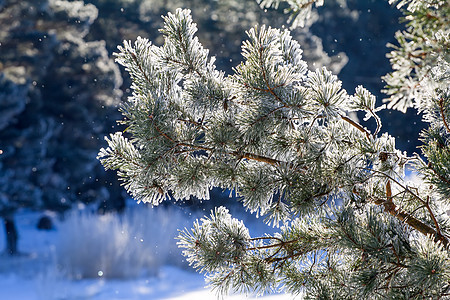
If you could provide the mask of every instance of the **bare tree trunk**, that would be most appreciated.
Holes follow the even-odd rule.
[[[6,253],[9,255],[17,255],[18,253],[17,247],[18,241],[18,232],[13,218],[11,217],[4,217],[4,226],[6,234]]]

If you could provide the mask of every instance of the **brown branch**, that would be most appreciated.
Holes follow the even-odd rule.
[[[404,222],[413,228],[425,235],[430,235],[434,236],[436,241],[440,241],[444,246],[448,246],[449,242],[448,238],[443,235],[428,225],[424,223],[416,218],[404,212],[399,210],[393,202],[390,202],[383,199],[377,198],[372,198],[373,202],[377,205],[382,205],[387,212],[401,221]]]
[[[309,274],[312,274],[312,270],[316,262],[316,258],[317,254],[315,251],[313,256],[314,258],[312,265],[311,263],[311,265],[309,270]]]
[[[449,133],[450,133],[450,128],[446,120],[444,112],[444,101],[442,97],[441,97],[439,101],[439,104],[441,116],[443,121],[444,125]]]
[[[267,163],[271,165],[275,165],[283,163],[282,162],[278,160],[263,156],[246,152],[241,153],[237,151],[236,151],[229,153],[235,156],[240,156],[247,159],[254,160]]]
[[[312,0],[308,2],[301,5],[300,7],[303,8],[310,6],[316,2],[318,1],[316,0]]]
[[[154,125],[154,127],[158,132],[159,134],[163,136],[170,141],[174,143],[178,143],[177,142],[165,133],[160,130],[158,126]]]
[[[265,70],[263,66],[262,57],[262,52],[263,48],[261,46],[259,50],[259,55],[261,70],[263,77],[265,83],[268,89],[267,92],[268,92],[274,96],[276,100],[277,100],[285,106],[287,106],[287,104],[272,90],[277,87],[275,87],[271,87],[267,79]],[[281,85],[277,86],[278,87],[283,85]]]
[[[439,179],[447,183],[448,184],[450,184],[450,180],[446,178],[437,172],[437,171],[433,166],[431,162],[429,162],[427,166],[428,168],[432,170],[435,175],[439,177]]]
[[[280,241],[278,242],[283,242],[283,240],[279,238],[275,237],[267,236],[262,236],[264,237],[260,237],[250,238],[249,241],[264,240],[272,240],[274,239]]]
[[[363,127],[359,124],[346,116],[342,115],[339,116],[345,121],[349,123],[357,129],[366,135],[366,137],[370,140],[371,135],[370,132]]]
[[[316,114],[313,120],[312,120],[310,125],[308,129],[307,135],[308,137],[312,129],[314,124],[316,121],[320,116]]]
[[[189,124],[193,124],[199,127],[203,127],[204,129],[205,125],[199,122],[193,121],[194,120],[189,120],[178,118],[177,120],[181,122],[184,122]]]
[[[259,91],[270,93],[271,93],[271,90],[281,87],[285,86],[285,84],[280,84],[273,87],[270,87],[267,82],[265,77],[265,73],[263,70],[264,74],[263,72],[263,77],[265,81],[266,86],[268,87],[267,89],[256,87],[245,82],[243,83],[244,87],[253,89]]]
[[[255,124],[263,119],[268,117],[270,115],[279,110],[283,108],[285,108],[284,104],[283,106],[281,106],[271,110],[271,111],[266,114],[262,116],[261,116],[254,121],[252,122],[250,126],[256,125]]]
[[[271,165],[276,165],[281,164],[284,162],[278,160],[263,156],[260,155],[247,152],[233,151],[231,152],[227,152],[225,153],[239,158],[243,158],[251,160],[255,160],[261,162],[267,163]],[[199,145],[194,145],[186,143],[179,143],[178,146],[181,146],[190,147],[197,150],[211,151],[215,151],[215,149],[213,148],[203,146]]]
[[[272,263],[275,262],[284,261],[288,259],[296,258],[297,257],[303,255],[303,253],[302,252],[298,252],[287,256],[281,257],[276,257],[272,258],[269,260],[267,260],[268,263]]]
[[[394,254],[397,260],[397,265],[402,265],[402,266],[406,267],[405,265],[401,264],[399,255],[398,254],[396,250],[395,249],[394,245],[392,243],[388,245],[390,247]]]
[[[429,201],[430,197],[428,196],[427,195],[427,200],[425,204],[425,206],[427,209],[434,223],[436,228],[436,232],[439,234],[441,234],[439,225],[432,210],[431,211],[431,207],[429,205]]]
[[[386,195],[387,201],[392,202],[392,193],[390,181],[389,179],[386,184]]]
[[[189,72],[194,71],[195,71],[195,73],[203,79],[204,78],[203,74],[201,74],[199,70],[193,68],[192,64],[187,64],[173,60],[172,58],[167,57],[165,58],[169,60],[171,59],[176,62],[181,64],[187,66]],[[178,27],[177,33],[182,49],[185,54],[189,53],[188,52],[186,46],[183,42],[183,39],[181,33],[181,31]]]
[[[132,57],[134,61],[138,67],[140,72],[144,75],[145,80],[151,85],[152,83],[148,77],[146,73],[143,69],[137,58],[137,56],[132,52],[130,52],[130,54]]]
[[[392,181],[402,188],[404,191],[410,194],[416,199],[422,203],[425,203],[426,201],[422,199],[419,195],[416,194],[412,191],[408,187],[403,185],[397,180],[391,176],[383,172],[377,170],[365,168],[358,168],[360,169],[380,174],[383,176],[384,176]]]
[[[378,205],[382,205],[388,213],[422,233],[426,235],[430,234],[435,236],[436,241],[441,241],[446,247],[449,243],[448,238],[441,234],[436,222],[436,230],[406,212],[400,211],[398,207],[394,204],[391,197],[392,195],[389,180],[386,186],[386,190],[387,200],[382,199],[378,198],[373,198],[373,202]],[[368,170],[376,173],[380,173],[396,183],[406,192],[407,192],[426,206],[428,201],[425,201],[409,189],[401,184],[396,180],[390,176],[382,172],[375,170]],[[432,218],[434,217],[432,214]]]
[[[249,240],[268,239],[273,239],[280,240],[280,242],[279,243],[261,246],[257,246],[245,249],[245,250],[249,251],[254,250],[268,249],[272,248],[279,247],[283,248],[286,244],[287,245],[298,242],[298,240],[283,241],[277,238],[273,237],[261,237],[257,238],[254,238]]]
[[[244,158],[251,160],[255,160],[261,162],[267,163],[271,165],[277,165],[283,163],[283,162],[275,159],[247,152],[234,151],[232,152],[227,152],[227,154],[235,156],[235,157]],[[176,144],[175,147],[179,146],[183,146],[192,148],[198,150],[210,151],[211,152],[216,150],[213,148],[190,144],[182,142],[178,142],[162,131],[155,125],[154,124],[154,128],[158,131],[158,133],[170,141]]]
[[[283,243],[280,243],[276,244],[272,244],[270,245],[258,246],[244,249],[247,251],[258,250],[274,248],[278,247],[282,247],[283,245]]]

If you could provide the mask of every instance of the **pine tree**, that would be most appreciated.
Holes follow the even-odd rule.
[[[107,188],[95,180],[105,179],[105,172],[95,158],[103,136],[110,132],[106,114],[114,114],[116,110],[113,104],[117,104],[121,94],[119,88],[121,81],[119,68],[109,56],[103,41],[90,41],[85,38],[98,13],[94,5],[86,5],[81,1],[42,0],[38,1],[30,0],[22,1],[8,0],[0,2],[0,54],[0,216],[4,221],[7,254],[18,254],[18,231],[15,227],[14,214],[22,208],[63,212],[76,203],[84,203],[119,198],[121,194],[108,196]]]
[[[266,222],[279,228],[277,233],[252,238],[244,223],[232,217],[226,208],[219,207],[187,229],[180,232],[178,244],[193,267],[206,275],[209,285],[220,293],[237,292],[264,294],[280,290],[296,294],[304,293],[307,299],[416,299],[449,297],[450,293],[449,216],[447,212],[450,201],[450,107],[448,27],[449,5],[446,1],[405,1],[396,4],[405,9],[408,30],[397,35],[399,43],[390,56],[395,71],[386,77],[388,93],[393,95],[388,106],[401,109],[412,106],[417,107],[430,127],[422,133],[422,153],[410,156],[396,148],[394,138],[386,133],[380,135],[381,123],[375,97],[364,87],[358,86],[352,95],[343,90],[339,79],[324,67],[310,72],[302,58],[302,50],[287,30],[279,30],[264,25],[250,29],[242,48],[243,60],[229,77],[215,68],[215,60],[194,36],[197,30],[188,10],[179,9],[164,18],[164,45],[156,46],[143,37],[133,43],[125,41],[117,54],[117,61],[126,67],[132,78],[132,95],[121,109],[127,137],[120,131],[107,138],[109,147],[101,149],[98,157],[106,168],[118,170],[128,192],[137,200],[157,205],[168,199],[182,200],[193,196],[208,200],[211,187],[219,187],[236,194],[246,209],[265,218]],[[348,116],[351,111],[366,113],[362,123]],[[412,181],[405,176],[406,168],[420,179]],[[415,96],[399,95],[406,85]],[[364,125],[374,121],[376,129],[371,131]],[[418,84],[408,86],[411,79]]]

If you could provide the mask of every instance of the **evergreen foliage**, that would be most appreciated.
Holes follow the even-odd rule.
[[[390,45],[394,50],[388,56],[394,71],[383,77],[387,84],[386,93],[390,96],[388,100],[388,106],[404,112],[409,107],[414,107],[425,114],[427,121],[431,122],[433,118],[428,120],[426,111],[430,110],[428,98],[440,99],[438,95],[429,95],[446,85],[449,76],[450,46],[449,36],[450,12],[450,6],[447,1],[436,0],[416,1],[405,1],[389,0],[392,4],[396,3],[398,8],[406,7],[404,20],[407,24],[406,30],[397,32],[395,37],[399,45]]]
[[[206,275],[209,285],[220,293],[239,292],[262,294],[282,290],[295,294],[305,293],[306,299],[416,299],[449,297],[450,293],[449,219],[448,210],[450,191],[450,142],[449,117],[450,105],[448,48],[430,48],[430,56],[435,64],[424,58],[422,67],[430,71],[422,78],[428,82],[414,86],[414,103],[393,98],[389,105],[399,108],[417,106],[430,126],[423,134],[422,157],[417,154],[410,156],[396,148],[394,138],[386,133],[380,135],[381,123],[374,95],[360,85],[352,95],[342,88],[339,79],[325,68],[309,71],[302,57],[302,50],[287,30],[280,30],[262,25],[250,29],[242,46],[244,61],[237,66],[233,75],[228,76],[216,69],[214,57],[199,43],[189,10],[178,9],[164,17],[164,45],[156,46],[143,37],[133,43],[126,41],[117,54],[117,60],[131,74],[133,94],[122,107],[128,138],[119,131],[107,138],[108,147],[100,150],[98,157],[106,168],[118,170],[129,193],[138,200],[156,205],[168,199],[182,200],[193,196],[207,200],[212,186],[227,189],[236,194],[248,210],[265,217],[267,222],[280,227],[277,234],[252,237],[243,223],[233,218],[225,208],[219,207],[179,235],[179,245],[192,266]],[[401,1],[411,22],[425,22],[429,30],[421,34],[430,38],[437,34],[441,46],[448,42],[449,26],[435,18],[422,18],[424,13],[432,14],[450,9],[448,2]],[[363,123],[349,117],[351,110],[365,113],[364,122],[376,122],[376,129],[370,132]],[[409,181],[405,175],[405,169],[413,170],[421,180]],[[393,61],[392,79],[402,82],[401,74],[395,72],[397,63]],[[426,40],[413,39],[423,47],[428,47]],[[402,93],[396,88],[391,95]]]
[[[256,0],[262,8],[270,8],[279,9],[280,5],[284,7],[284,12],[289,15],[288,23],[291,23],[291,29],[299,27],[304,27],[309,20],[314,19],[315,14],[314,7],[318,8],[324,5],[325,0]],[[346,7],[346,0],[336,0],[335,2],[341,7]]]
[[[270,8],[279,9],[280,4],[287,4],[287,6],[284,10],[284,12],[290,15],[288,22],[292,23],[291,24],[291,28],[304,27],[306,21],[310,20],[313,10],[313,6],[318,7],[323,6],[325,0],[256,0],[262,8]]]

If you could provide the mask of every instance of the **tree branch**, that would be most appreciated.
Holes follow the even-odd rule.
[[[235,151],[227,152],[227,154],[237,157],[241,158],[245,158],[250,160],[254,160],[272,165],[282,164],[283,162],[275,159],[248,152]],[[190,143],[179,142],[172,138],[170,136],[163,132],[154,124],[154,128],[157,130],[160,135],[164,137],[171,142],[175,144],[175,147],[179,146],[183,146],[192,148],[198,150],[202,150],[211,152],[216,150],[214,148],[206,147],[205,146],[189,144]],[[153,119],[153,117],[150,118]]]
[[[366,137],[370,140],[371,135],[370,132],[363,127],[359,124],[346,116],[342,115],[339,116],[345,121],[349,123],[357,129],[366,135]]]
[[[433,166],[431,162],[429,162],[427,166],[428,168],[432,170],[435,175],[439,177],[439,179],[447,183],[448,184],[450,184],[450,179],[448,179],[444,177],[440,174],[437,171]]]
[[[442,97],[439,100],[439,106],[442,119],[445,127],[448,133],[449,132],[450,134],[450,128],[446,120],[444,112],[444,101]]]
[[[437,233],[440,234],[441,234],[440,227],[431,208],[429,204],[430,197],[428,196],[427,195],[427,200],[425,204],[426,209],[427,209],[435,225]]]
[[[360,168],[360,169],[380,174],[384,176],[392,181],[402,188],[403,190],[411,195],[416,199],[422,203],[425,203],[426,201],[422,199],[419,195],[416,194],[412,191],[408,187],[403,185],[397,180],[391,176],[383,172],[376,170],[365,168]]]
[[[152,82],[149,78],[145,71],[143,69],[137,58],[137,56],[132,52],[130,52],[130,54],[132,57],[135,63],[138,67],[139,70],[143,75],[146,81],[147,81],[151,86]]]
[[[387,212],[401,221],[407,224],[418,231],[426,235],[430,235],[434,236],[436,241],[440,241],[446,248],[449,244],[449,239],[428,225],[419,220],[412,216],[404,212],[399,210],[393,202],[378,198],[372,198],[373,202],[377,205],[382,205]]]

